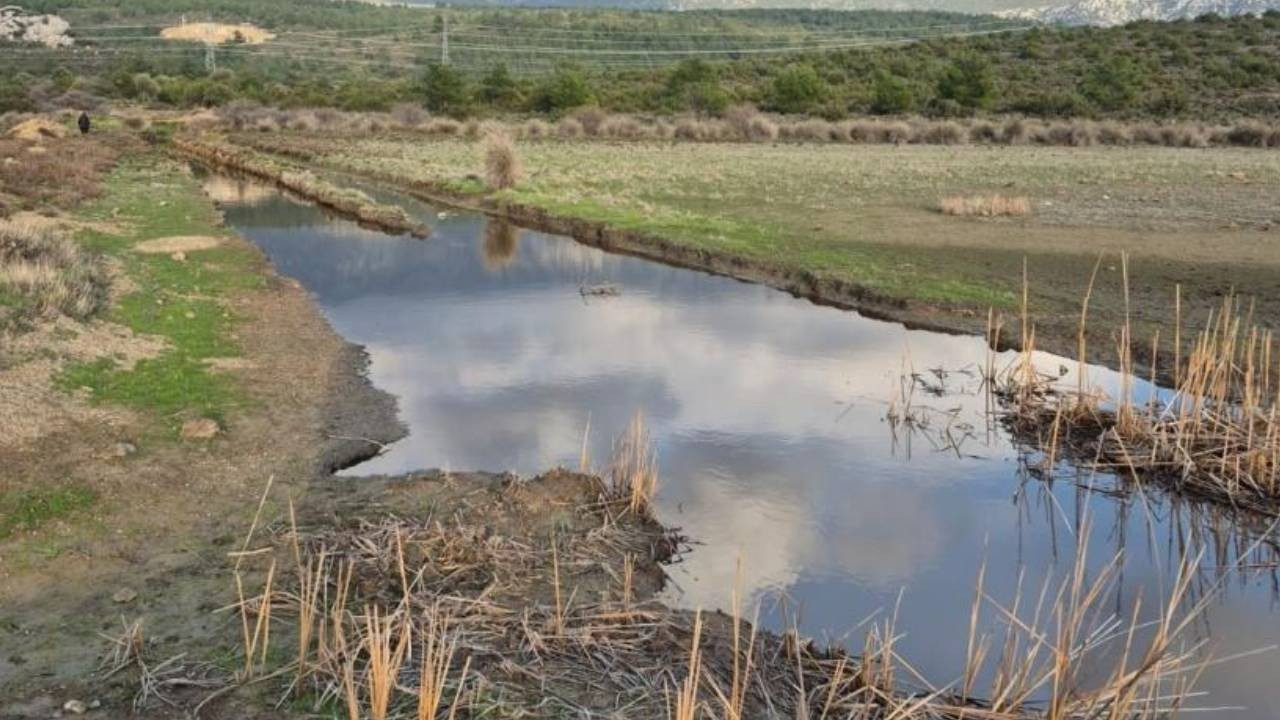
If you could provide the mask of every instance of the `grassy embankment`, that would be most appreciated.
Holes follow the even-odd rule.
[[[1182,285],[1183,319],[1194,326],[1232,290],[1256,303],[1256,319],[1273,327],[1280,310],[1273,279],[1280,270],[1276,213],[1268,190],[1280,183],[1280,154],[1234,149],[858,146],[520,142],[526,178],[516,187],[492,194],[478,178],[482,163],[479,145],[460,139],[425,141],[419,136],[390,135],[354,140],[303,134],[239,135],[237,141],[311,160],[313,166],[361,172],[491,205],[525,205],[550,214],[653,235],[682,248],[846,284],[866,293],[846,292],[863,309],[929,325],[981,332],[989,308],[1010,313],[1020,301],[1024,258],[1029,270],[1032,309],[1040,324],[1040,347],[1073,356],[1080,301],[1100,253],[1106,255],[1093,297],[1092,327],[1110,333],[1126,313],[1118,253],[1130,253],[1130,307],[1137,341],[1145,342],[1155,328],[1171,324],[1175,286]],[[992,194],[1028,198],[1031,215],[1006,219],[948,217],[938,210],[943,198]],[[1103,336],[1092,344],[1095,359],[1114,361],[1114,345]]]
[[[94,227],[80,231],[77,244],[84,256],[98,256],[97,264],[113,263],[118,269],[116,302],[98,313],[100,319],[126,327],[130,332],[162,339],[165,350],[125,367],[114,356],[65,363],[55,382],[69,393],[86,392],[91,405],[124,407],[140,413],[148,443],[173,441],[184,419],[211,418],[224,425],[227,409],[246,400],[227,376],[212,371],[209,359],[235,357],[240,353],[232,337],[236,320],[222,300],[230,291],[263,287],[259,257],[242,247],[217,247],[177,255],[134,252],[136,243],[164,237],[183,236],[227,237],[227,231],[218,225],[215,212],[192,178],[176,172],[174,166],[152,156],[128,160],[103,180],[104,195],[73,213],[75,222]],[[87,487],[16,483],[17,487],[0,488],[0,506],[5,509],[0,527],[0,539],[19,529],[30,529],[93,504],[96,493]],[[10,284],[4,291],[16,308],[31,306],[41,300]]]

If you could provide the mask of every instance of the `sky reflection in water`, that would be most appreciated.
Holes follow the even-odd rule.
[[[934,682],[951,682],[962,668],[974,578],[986,558],[988,593],[1010,599],[1021,569],[1035,591],[1046,573],[1069,567],[1077,521],[1087,507],[1094,524],[1089,553],[1095,567],[1122,546],[1128,553],[1116,611],[1127,612],[1136,596],[1157,586],[1175,563],[1181,541],[1214,525],[1202,512],[1152,497],[1150,507],[1083,492],[1068,477],[1049,488],[1022,473],[1018,455],[1001,433],[988,434],[978,384],[986,349],[979,339],[913,331],[801,300],[767,288],[601,252],[566,239],[505,227],[465,213],[438,218],[430,207],[409,204],[430,219],[436,234],[426,242],[368,231],[277,196],[226,193],[228,222],[267,251],[281,272],[304,283],[342,336],[369,348],[373,383],[396,395],[412,436],[352,474],[393,473],[428,467],[536,473],[558,464],[575,465],[589,419],[591,457],[598,466],[607,462],[611,441],[637,409],[643,409],[657,443],[662,480],[658,513],[665,523],[682,527],[698,543],[672,571],[671,600],[690,607],[726,608],[740,554],[747,594],[764,604],[765,622],[781,626],[783,607],[797,613],[801,632],[837,640],[863,618],[900,602],[901,653]],[[1233,574],[1205,623],[1220,655],[1280,642],[1272,573]],[[1280,717],[1275,653],[1209,669],[1201,685],[1213,694],[1200,705],[1247,705],[1251,710],[1231,717]],[[953,434],[966,436],[959,450],[935,450],[927,433],[893,442],[884,417],[907,365],[949,391],[940,398],[916,390],[916,402],[932,407],[935,431],[954,413]],[[583,299],[578,288],[607,281],[622,289],[619,297]],[[1217,539],[1227,562],[1234,558],[1230,534]],[[1109,373],[1095,370],[1094,380],[1109,383]],[[1143,606],[1156,608],[1157,595],[1148,594]]]

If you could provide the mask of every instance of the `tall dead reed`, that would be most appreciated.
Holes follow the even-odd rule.
[[[1008,407],[1005,419],[1018,439],[1088,466],[1141,482],[1153,480],[1173,491],[1270,516],[1280,515],[1280,354],[1273,331],[1250,323],[1250,314],[1236,298],[1228,296],[1187,345],[1182,329],[1181,290],[1177,288],[1173,300],[1173,387],[1151,393],[1144,403],[1133,397],[1139,371],[1133,357],[1134,338],[1127,304],[1128,258],[1120,258],[1126,290],[1125,321],[1117,331],[1116,361],[1119,372],[1118,388],[1110,394],[1089,385],[1086,333],[1092,279],[1082,307],[1078,343],[1078,381],[1074,388],[1060,386],[1055,375],[1028,373],[1031,349],[1025,348],[1001,382],[997,392]],[[1155,385],[1159,337],[1152,338],[1151,384]]]
[[[657,489],[658,479],[656,452],[654,448],[642,413],[636,412],[624,433],[615,443],[610,472],[612,490],[618,496],[627,498],[629,510],[633,513],[647,513]]]

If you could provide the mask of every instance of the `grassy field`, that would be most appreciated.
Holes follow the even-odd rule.
[[[523,182],[497,197],[542,208],[555,214],[648,231],[684,245],[749,258],[852,282],[908,306],[908,315],[971,330],[984,324],[988,307],[1014,312],[1019,304],[1024,258],[1029,270],[1032,308],[1062,350],[1071,346],[1082,296],[1100,254],[1104,256],[1095,299],[1095,317],[1114,322],[1124,314],[1120,252],[1130,254],[1131,308],[1137,322],[1154,327],[1171,322],[1175,285],[1181,285],[1186,317],[1196,321],[1233,291],[1257,301],[1257,318],[1274,326],[1280,314],[1275,278],[1280,276],[1280,212],[1274,207],[1274,188],[1280,185],[1280,153],[1241,149],[865,146],[628,143],[525,141],[518,145],[525,169]],[[481,145],[464,140],[395,135],[352,140],[300,134],[240,136],[261,149],[300,151],[321,166],[434,182],[463,193],[483,195]],[[938,210],[942,198],[992,193],[1028,198],[1032,209],[1030,216],[998,219],[946,216]]]

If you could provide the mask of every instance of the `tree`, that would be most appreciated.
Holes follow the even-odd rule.
[[[1120,110],[1131,106],[1137,98],[1142,84],[1141,71],[1129,58],[1121,56],[1111,56],[1093,64],[1080,85],[1080,93],[1098,109],[1108,112]]]
[[[830,93],[830,89],[812,66],[805,64],[796,64],[786,68],[774,77],[769,98],[773,109],[786,113],[802,113],[810,111],[813,107],[825,101]]]
[[[462,74],[450,66],[442,64],[433,64],[428,69],[423,81],[423,95],[427,109],[433,112],[450,115],[459,115],[464,113],[468,105],[469,95],[466,79]]]
[[[484,101],[494,106],[504,108],[511,108],[518,102],[520,94],[519,90],[506,65],[500,63],[491,67],[481,80],[478,95]]]
[[[908,112],[915,107],[915,99],[911,89],[906,80],[883,69],[878,69],[875,74],[873,82],[873,95],[871,107],[873,112],[883,114],[891,114]]]
[[[729,95],[720,87],[717,69],[706,61],[695,58],[684,60],[677,64],[667,79],[666,88],[667,104],[676,109],[689,109],[707,115],[719,115],[728,107],[730,100]]]
[[[967,111],[983,109],[991,106],[997,96],[993,73],[987,60],[975,54],[967,54],[956,58],[940,77],[937,86],[937,96],[943,100],[951,101]]]
[[[555,113],[589,104],[594,101],[595,95],[585,76],[575,65],[561,65],[550,76],[546,77],[535,93],[533,103],[534,109],[542,112]]]

